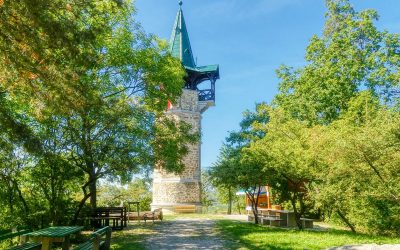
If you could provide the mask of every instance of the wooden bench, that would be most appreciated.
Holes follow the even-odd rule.
[[[26,229],[23,229],[19,230],[14,230],[16,231],[8,230],[4,230],[0,232],[0,241],[2,241],[10,239],[17,237],[23,238],[22,234],[23,235],[30,232],[31,231]],[[20,244],[20,245],[8,248],[10,250],[40,250],[41,248],[41,243],[35,242],[28,242]]]
[[[127,217],[128,217],[128,221],[137,221],[144,220],[144,216],[149,213],[152,213],[148,211],[146,212],[147,211],[143,211],[139,213],[139,216],[137,212],[128,212]]]
[[[112,231],[111,227],[107,226],[92,233],[88,241],[85,242],[73,248],[75,250],[109,250],[110,248],[110,244]]]
[[[100,207],[93,210],[92,215],[90,218],[91,221],[91,225],[96,228],[99,228],[107,226],[111,226],[113,230],[121,230],[125,227],[127,226],[127,209],[124,207]]]
[[[152,220],[154,224],[155,219],[156,221],[157,219],[162,221],[163,219],[163,217],[162,208],[159,208],[152,211],[153,212],[148,212],[143,215],[143,219],[146,224],[147,220]]]
[[[313,228],[313,224],[314,220],[313,219],[305,218],[300,218],[301,222],[302,222],[303,228]]]
[[[195,213],[196,211],[196,206],[194,205],[183,205],[179,206],[175,206],[174,209],[175,213]]]

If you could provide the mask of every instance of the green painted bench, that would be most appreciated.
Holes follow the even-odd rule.
[[[107,226],[98,230],[91,234],[89,240],[75,247],[74,250],[109,250],[110,248],[111,235],[112,231],[111,227]]]
[[[20,237],[25,234],[30,232],[30,230],[24,229],[20,229],[15,231],[9,230],[4,230],[0,231],[0,242],[6,240],[11,239],[15,237]],[[27,243],[20,244],[20,245],[8,248],[10,250],[40,250],[41,248],[41,243],[33,242],[25,242]]]

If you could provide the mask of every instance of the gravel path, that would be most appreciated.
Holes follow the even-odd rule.
[[[163,221],[162,223],[158,223],[154,226],[153,234],[144,239],[144,245],[146,249],[153,250],[195,249],[226,249],[227,243],[232,243],[220,237],[215,231],[215,220],[209,219],[180,218],[173,221]],[[388,245],[366,244],[364,245],[352,245],[328,248],[328,250],[400,250],[400,245]],[[239,220],[244,220],[248,217],[242,216],[232,216],[228,219]]]
[[[155,226],[154,230],[156,233],[145,240],[145,247],[150,250],[171,249],[224,249],[225,241],[218,236],[214,230],[215,221],[208,219],[178,219],[174,221],[165,221]]]

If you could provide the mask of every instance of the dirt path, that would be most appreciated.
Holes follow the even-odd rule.
[[[146,249],[152,250],[169,249],[224,249],[225,240],[221,239],[215,231],[214,229],[215,221],[210,219],[178,219],[174,221],[165,221],[156,225],[154,229],[156,233],[146,238],[144,243]]]

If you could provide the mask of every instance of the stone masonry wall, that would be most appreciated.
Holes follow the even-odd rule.
[[[199,142],[194,145],[188,145],[189,149],[189,153],[184,157],[183,161],[185,165],[184,171],[179,175],[167,173],[161,168],[155,168],[153,176],[153,199],[152,208],[157,208],[167,206],[194,204],[201,206],[201,187],[200,150],[201,144]],[[201,132],[201,116],[197,91],[184,89],[182,95],[175,106],[165,114],[175,119],[184,121],[190,124],[193,132]]]
[[[154,185],[153,192],[153,204],[166,205],[171,205],[188,204],[186,203],[195,204],[199,204],[201,200],[201,188],[199,182],[165,182]]]

